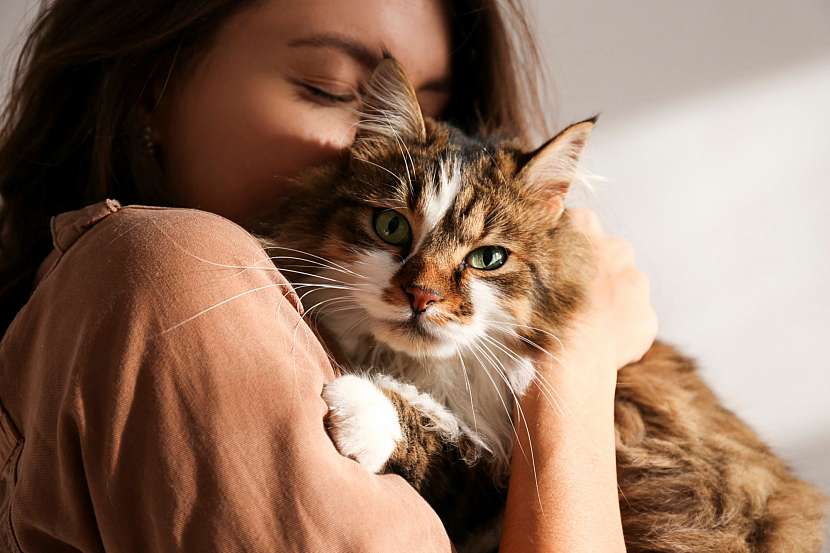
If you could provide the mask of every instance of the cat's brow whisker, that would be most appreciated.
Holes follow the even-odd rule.
[[[412,177],[409,168],[409,164],[402,148],[403,142],[400,138],[399,134],[396,129],[392,126],[390,121],[389,127],[392,132],[397,146],[400,152],[405,165],[406,173],[407,177],[407,181],[411,189],[412,186]],[[412,169],[414,173],[414,162],[413,164]]]
[[[373,162],[369,160],[358,157],[355,157],[354,159],[374,166],[388,173],[394,177],[402,185],[406,184],[402,178],[398,175],[392,171],[385,167],[377,163]]]
[[[355,272],[333,261],[321,256],[299,249],[276,245],[263,246],[265,250],[278,249],[299,253],[311,257],[329,264],[353,275],[366,279],[369,279],[366,276]]]

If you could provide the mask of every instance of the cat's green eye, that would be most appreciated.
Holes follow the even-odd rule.
[[[385,210],[376,212],[374,219],[374,228],[379,237],[384,241],[390,244],[398,246],[403,246],[407,244],[411,241],[411,230],[408,221],[399,213],[393,210]]]
[[[466,260],[468,265],[476,269],[485,270],[493,270],[503,266],[509,256],[505,248],[498,246],[484,246],[469,253]]]

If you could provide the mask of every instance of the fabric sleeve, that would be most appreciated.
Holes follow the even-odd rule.
[[[375,476],[337,453],[322,425],[326,407],[320,396],[322,384],[333,375],[323,349],[302,319],[286,281],[252,237],[228,220],[193,210],[144,210],[127,208],[96,225],[71,248],[44,282],[53,309],[63,314],[58,347],[73,379],[60,401],[57,471],[61,480],[83,479],[83,486],[67,485],[59,501],[79,503],[92,511],[104,551],[121,552],[349,551],[448,552],[451,545],[436,514],[399,476]],[[26,542],[26,528],[17,528],[21,544]]]

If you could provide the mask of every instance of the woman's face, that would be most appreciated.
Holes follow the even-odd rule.
[[[164,159],[166,184],[180,204],[211,211],[242,223],[272,207],[284,183],[306,167],[330,159],[353,141],[358,88],[387,50],[403,64],[415,88],[425,115],[439,117],[448,101],[450,62],[450,30],[443,0],[269,0],[237,13],[222,27],[205,57],[184,80],[167,91],[151,120]]]

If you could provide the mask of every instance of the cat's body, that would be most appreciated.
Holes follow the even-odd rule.
[[[593,270],[585,238],[571,228],[563,201],[593,120],[574,125],[529,155],[510,141],[472,139],[447,125],[422,119],[415,98],[398,65],[388,60],[378,69],[369,84],[356,142],[345,159],[308,174],[280,211],[259,229],[273,249],[276,264],[293,282],[312,320],[319,314],[319,328],[347,373],[327,386],[323,395],[329,406],[329,430],[339,450],[375,472],[395,472],[405,477],[435,508],[461,551],[488,551],[496,548],[514,435],[524,429],[513,416],[516,399],[534,384],[554,403],[555,393],[534,369],[534,361],[558,353],[570,319],[584,299],[583,285]],[[823,500],[815,490],[797,479],[746,426],[721,406],[696,374],[693,362],[659,341],[642,360],[620,371],[616,399],[617,460],[621,512],[629,552],[728,552],[819,551]]]

